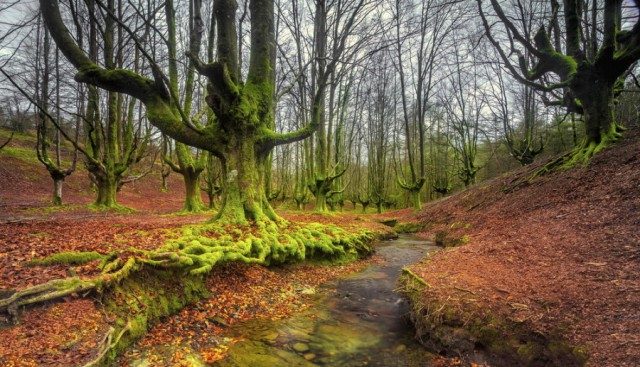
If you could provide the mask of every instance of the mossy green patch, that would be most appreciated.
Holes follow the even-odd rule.
[[[456,247],[464,245],[469,243],[470,239],[468,235],[464,235],[460,236],[454,235],[447,231],[443,230],[436,232],[434,239],[435,245],[443,247]]]
[[[31,148],[18,147],[12,146],[5,146],[0,152],[0,157],[4,156],[7,157],[11,157],[28,163],[35,164],[39,164],[39,162],[35,150]]]
[[[103,303],[116,321],[109,334],[108,343],[103,347],[95,365],[100,365],[103,360],[112,361],[122,349],[144,334],[152,322],[175,312],[205,295],[204,278],[216,265],[226,262],[237,261],[266,265],[293,262],[309,259],[321,261],[344,262],[353,260],[372,251],[371,243],[378,234],[368,229],[361,229],[351,232],[336,226],[313,223],[299,225],[282,221],[280,222],[257,222],[250,225],[231,225],[218,222],[183,227],[162,246],[153,250],[142,250],[133,248],[118,254],[103,255],[95,252],[82,252],[60,253],[38,260],[40,264],[64,263],[69,264],[83,263],[100,259],[100,275],[88,279],[70,278],[58,280],[24,290],[4,303],[0,307],[13,308],[52,299],[73,293],[95,291],[103,294]],[[31,295],[36,292],[40,295],[34,299]]]
[[[160,272],[149,269],[138,272],[133,275],[123,279],[121,283],[104,293],[102,297],[106,312],[116,320],[115,325],[116,333],[123,333],[118,342],[107,354],[101,363],[106,364],[114,360],[121,351],[146,333],[149,327],[163,317],[176,313],[187,305],[200,299],[208,294],[203,278],[190,276],[179,270]]]
[[[118,204],[110,205],[110,206],[94,204],[90,204],[86,207],[92,211],[99,212],[112,212],[122,214],[130,214],[135,212],[135,209]]]
[[[97,252],[92,251],[90,252],[62,252],[53,254],[43,258],[35,259],[29,261],[28,264],[31,265],[40,265],[44,266],[56,264],[63,264],[76,265],[85,264],[94,260],[103,259],[108,255],[104,255]]]
[[[399,222],[394,226],[394,230],[399,233],[415,233],[420,231],[423,230],[424,226],[422,223],[416,222]]]

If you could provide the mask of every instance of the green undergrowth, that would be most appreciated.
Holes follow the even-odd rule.
[[[392,228],[397,233],[416,233],[421,231],[425,229],[425,224],[416,221],[402,222],[395,218],[391,218],[380,221],[380,223]]]
[[[39,164],[39,162],[34,149],[32,148],[21,147],[11,146],[5,146],[0,152],[0,156],[5,156],[10,157],[32,164]]]
[[[434,241],[437,246],[448,248],[446,247],[456,247],[461,246],[467,244],[470,240],[469,235],[455,235],[450,232],[446,230],[436,231],[434,238]]]
[[[471,294],[462,295],[458,294],[447,296],[446,300],[440,298],[432,292],[432,287],[422,278],[406,268],[399,280],[401,293],[410,301],[410,317],[415,327],[418,340],[432,351],[449,355],[469,355],[478,350],[486,354],[488,358],[498,365],[529,366],[584,366],[588,356],[585,348],[572,346],[562,338],[560,331],[544,335],[529,328],[526,322],[518,322],[505,319],[486,309],[480,309]]]

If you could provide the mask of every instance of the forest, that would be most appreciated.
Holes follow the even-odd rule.
[[[640,93],[640,0],[0,0],[0,365],[17,366],[634,366],[640,358]]]

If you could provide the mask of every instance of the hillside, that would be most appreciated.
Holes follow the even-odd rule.
[[[0,208],[2,212],[0,220],[28,217],[47,211],[51,211],[50,204],[53,187],[53,183],[46,169],[37,159],[35,151],[35,136],[31,133],[15,134],[9,145],[0,151]],[[182,208],[184,195],[184,184],[180,175],[173,173],[168,177],[168,191],[161,192],[161,180],[158,166],[152,172],[138,180],[124,185],[118,195],[118,200],[120,204],[142,212],[164,213],[175,212]],[[80,155],[77,165],[77,170],[65,180],[63,191],[63,203],[67,209],[84,211],[80,206],[91,204],[95,199],[95,194],[90,188],[88,173]],[[66,158],[64,168],[68,167],[71,160],[70,146],[63,146],[63,153]],[[135,173],[148,171],[148,163],[144,161],[134,168]],[[0,140],[4,141],[10,134],[6,130],[0,128]],[[201,196],[206,203],[206,195]]]
[[[420,236],[437,240],[441,244],[453,246],[411,267],[409,271],[423,281],[413,282],[405,276],[405,285],[414,302],[414,319],[418,327],[418,334],[430,347],[450,353],[464,355],[477,348],[502,357],[506,365],[516,362],[534,365],[566,365],[580,362],[563,360],[561,354],[572,354],[580,359],[586,354],[591,366],[635,366],[640,359],[640,139],[637,133],[630,133],[620,143],[593,158],[589,166],[550,174],[525,182],[538,167],[525,168],[428,205],[417,216],[404,212],[397,214],[420,223]],[[512,329],[505,334],[494,334],[505,329]]]

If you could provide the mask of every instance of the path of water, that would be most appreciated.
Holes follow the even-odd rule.
[[[218,363],[218,366],[258,367],[285,366],[327,366],[344,367],[367,366],[389,367],[394,366],[427,366],[433,357],[413,339],[413,330],[406,317],[408,306],[396,291],[398,277],[403,267],[418,261],[428,253],[437,249],[429,243],[403,236],[396,240],[383,242],[375,248],[382,258],[382,262],[337,282],[326,284],[318,294],[315,306],[299,315],[281,321],[255,320],[235,326],[231,333],[244,339],[232,347],[228,358]]]

